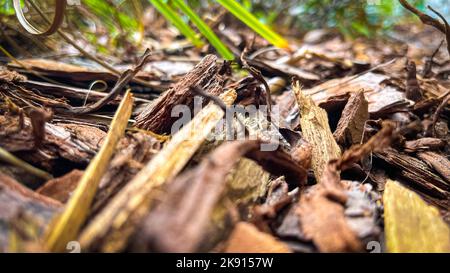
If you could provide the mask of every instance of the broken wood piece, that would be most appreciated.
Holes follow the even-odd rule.
[[[339,172],[346,169],[373,151],[381,151],[391,143],[394,126],[390,123],[385,123],[382,129],[368,141],[362,145],[355,145],[344,153],[339,159],[329,161],[325,167],[320,183],[312,187],[302,194],[298,204],[297,212],[300,218],[300,228],[304,232],[305,236],[311,239],[320,251],[325,252],[339,252],[348,251],[353,252],[362,251],[362,245],[360,239],[350,225],[346,217],[346,212],[345,207],[348,203],[350,197],[347,188],[341,180]]]
[[[115,252],[121,250],[126,244],[130,235],[135,231],[135,226],[147,213],[151,205],[152,197],[152,193],[155,189],[173,178],[180,172],[224,115],[224,111],[218,106],[211,102],[204,108],[187,124],[182,129],[176,133],[163,149],[118,193],[90,223],[82,233],[80,237],[80,242],[84,249],[88,249],[97,248],[107,252]],[[226,105],[230,105],[234,102],[236,95],[235,90],[229,90],[220,96]]]
[[[143,248],[147,250],[162,252],[192,252],[209,250],[200,247],[211,246],[221,238],[226,228],[227,202],[236,206],[250,204],[265,193],[269,176],[253,164],[249,164],[247,160],[241,160],[242,156],[250,157],[268,171],[278,168],[278,172],[282,172],[285,167],[281,164],[285,159],[283,150],[269,151],[261,151],[260,147],[263,142],[259,140],[244,140],[225,143],[205,157],[197,167],[182,174],[169,184],[167,189],[161,197],[162,201],[146,220],[139,238],[147,238]],[[291,169],[299,169],[298,176],[303,177],[307,174],[301,166],[293,164]],[[272,158],[272,163],[268,164],[261,158]]]
[[[102,130],[93,127],[81,125],[70,125],[68,126],[76,129],[70,130],[64,126],[48,123],[45,124],[45,135],[42,146],[37,150],[34,149],[34,138],[30,119],[25,116],[22,129],[20,126],[20,118],[8,118],[4,115],[0,115],[0,146],[9,151],[19,155],[24,160],[33,164],[42,166],[50,170],[61,159],[66,159],[72,162],[84,164],[88,163],[89,161],[98,150],[97,146],[105,134]]]
[[[124,187],[162,148],[162,143],[152,135],[148,135],[144,133],[138,132],[139,133],[128,134],[118,145],[117,151],[111,161],[105,174],[101,180],[98,191],[93,202],[90,218],[96,214],[106,205],[108,201]]]
[[[417,194],[409,190],[396,181],[388,180],[386,184],[383,197],[386,241],[387,249],[390,252],[414,253],[433,252],[450,252],[450,229],[440,216],[439,212],[436,208],[426,204]]]
[[[40,252],[44,251],[40,248],[32,250],[28,248],[22,249],[25,244],[31,243],[35,245],[39,243],[39,238],[41,234],[45,229],[46,225],[51,221],[52,216],[56,214],[63,207],[60,202],[39,194],[25,187],[7,175],[0,173],[0,253],[15,251],[25,251]]]
[[[421,138],[413,140],[407,141],[404,144],[404,148],[406,152],[413,152],[431,150],[435,150],[443,147],[447,144],[441,139],[437,138],[425,137],[426,138]]]
[[[224,79],[220,73],[220,67],[217,63],[218,59],[215,55],[207,55],[188,73],[179,81],[175,85],[174,87],[165,92],[157,99],[146,107],[136,118],[136,122],[135,126],[139,128],[151,131],[158,134],[171,133],[171,129],[172,125],[178,118],[171,115],[172,109],[178,105],[185,105],[192,108],[194,99],[194,95],[191,90],[197,86],[211,95],[217,96],[223,92]]]
[[[450,186],[450,161],[444,156],[434,152],[428,151],[424,151],[426,152],[421,152],[417,153],[417,156],[429,165],[433,167],[448,183]]]
[[[301,117],[300,121],[302,132],[305,138],[312,146],[312,167],[317,181],[321,181],[322,173],[329,161],[333,159],[338,159],[341,155],[340,149],[334,138],[329,126],[328,119],[326,111],[316,105],[310,97],[307,97],[303,94],[298,82],[293,87],[293,91],[296,97],[299,109],[300,109]]]
[[[259,148],[260,142],[256,141],[237,141],[223,144],[212,152],[195,168],[180,175],[169,184],[161,197],[161,202],[145,220],[138,236],[138,243],[143,251],[172,252],[195,252],[200,251],[200,244],[212,246],[222,236],[227,225],[226,220],[227,213],[226,204],[220,202],[222,198],[229,198],[230,204],[236,204],[241,199],[251,198],[242,202],[248,202],[262,194],[260,189],[264,190],[268,180],[268,175],[264,175],[258,180],[255,175],[261,172],[256,168],[248,170],[252,175],[252,181],[245,176],[235,175],[232,169],[236,167],[235,171],[242,170],[241,158],[247,151]],[[250,187],[249,183],[254,181],[255,185]],[[244,182],[246,185],[240,185],[236,182]],[[246,191],[250,194],[247,197]],[[253,194],[258,195],[253,198]]]
[[[356,93],[352,94],[345,107],[343,111],[340,119],[338,123],[337,128],[333,134],[337,142],[342,145],[348,147],[354,144],[359,144],[362,140],[365,124],[369,117],[368,107],[368,103],[365,98],[363,90],[361,90]]]
[[[1,173],[0,174],[0,184],[1,188],[5,188],[5,187],[25,197],[42,203],[49,206],[55,207],[60,207],[62,204],[58,201],[49,197],[45,196],[34,191],[24,186],[12,178],[8,176]]]
[[[450,185],[437,175],[422,161],[411,156],[401,153],[393,149],[388,149],[382,152],[375,152],[374,155],[400,170],[400,175],[402,176],[431,195],[435,196],[442,199],[448,198],[448,190],[450,189]]]
[[[69,199],[71,195],[76,188],[84,172],[79,170],[75,169],[63,176],[48,181],[42,186],[36,190],[36,192],[46,196],[50,197],[63,203],[66,203]]]
[[[131,114],[133,103],[132,94],[128,91],[124,97],[116,113],[112,122],[107,136],[99,152],[90,163],[83,175],[74,193],[66,205],[65,210],[59,215],[55,219],[52,224],[48,227],[44,242],[46,249],[53,252],[60,252],[65,250],[67,242],[76,239],[77,235],[89,212],[90,207],[98,187],[98,185],[107,167],[118,142],[122,137],[126,128]]]
[[[226,253],[290,253],[291,251],[288,246],[273,237],[269,234],[260,231],[253,225],[249,223],[243,222],[239,222],[235,227],[226,244],[224,251]]]

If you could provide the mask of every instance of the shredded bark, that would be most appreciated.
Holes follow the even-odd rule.
[[[336,130],[333,134],[338,144],[345,146],[350,146],[354,144],[359,144],[362,139],[365,124],[369,117],[368,107],[368,103],[365,98],[363,90],[360,91],[352,95],[346,105],[343,111]]]
[[[428,165],[433,167],[447,182],[447,185],[450,186],[450,161],[444,156],[440,154],[434,152],[428,151],[424,151],[426,152],[419,152],[417,155],[420,159],[427,163]]]
[[[224,70],[217,64],[218,58],[213,55],[208,55],[203,58],[201,62],[194,67],[194,69],[187,74],[170,89],[163,94],[155,101],[146,107],[136,118],[136,127],[154,132],[159,134],[170,133],[171,126],[177,120],[171,114],[172,108],[178,105],[186,105],[192,108],[194,96],[191,89],[198,86],[211,95],[218,95],[222,93],[225,79],[225,75],[219,73]]]
[[[214,208],[220,199],[225,189],[227,175],[243,154],[254,160],[270,171],[278,172],[284,168],[288,157],[281,152],[259,152],[261,141],[236,141],[222,145],[214,151],[195,168],[179,176],[170,185],[162,197],[163,201],[147,219],[138,238],[148,238],[144,241],[144,247],[160,252],[189,252],[197,250],[203,239],[202,234],[206,228]],[[305,177],[306,173],[301,166],[293,163],[296,168],[298,177]],[[273,158],[270,164],[266,158]],[[159,225],[154,225],[155,221]]]
[[[357,145],[344,152],[341,158],[329,162],[326,167],[322,175],[320,183],[302,194],[297,211],[300,218],[300,227],[309,239],[310,237],[319,250],[325,252],[362,251],[362,244],[355,233],[350,227],[346,220],[344,206],[348,200],[348,196],[341,181],[339,172],[348,168],[354,163],[358,161],[371,152],[382,150],[390,144],[393,138],[393,125],[389,123],[385,123],[383,128],[374,136],[369,141],[362,145]]]
[[[316,105],[312,99],[303,94],[298,82],[293,86],[293,90],[296,96],[301,115],[300,123],[301,123],[302,132],[305,138],[312,146],[312,167],[317,181],[322,181],[321,176],[329,160],[336,159],[341,156],[341,151],[334,138],[330,129],[326,111]]]

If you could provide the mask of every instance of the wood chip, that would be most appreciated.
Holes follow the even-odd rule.
[[[387,149],[386,151],[373,153],[378,157],[400,170],[400,175],[417,186],[431,195],[443,199],[448,198],[448,194],[449,184],[440,177],[434,173],[430,167],[420,160],[408,155],[399,152],[394,149]]]
[[[428,150],[435,150],[443,147],[447,144],[442,139],[427,137],[423,138],[421,138],[414,140],[406,141],[404,145],[405,151],[410,152],[414,152]]]
[[[291,252],[288,246],[283,243],[279,241],[269,234],[259,231],[256,227],[251,224],[243,222],[239,222],[236,226],[231,234],[224,251],[226,253],[289,253]]]
[[[182,128],[154,158],[121,190],[89,224],[80,236],[80,241],[84,249],[89,249],[96,242],[103,251],[112,252],[118,251],[124,247],[129,237],[135,230],[135,224],[141,220],[146,214],[151,205],[151,194],[155,188],[160,186],[172,179],[178,174],[190,159],[216,125],[224,115],[224,111],[214,103],[210,103],[197,114],[192,121]],[[236,94],[233,89],[221,95],[221,99],[228,105],[232,104],[236,98]]]
[[[112,122],[107,136],[99,152],[93,159],[84,173],[73,195],[66,205],[64,212],[57,216],[53,222],[48,228],[44,241],[45,248],[53,252],[60,252],[65,250],[67,242],[76,239],[77,235],[89,212],[89,209],[98,187],[99,182],[107,168],[110,159],[115,149],[116,145],[123,135],[132,111],[133,101],[132,94],[128,91],[122,101],[116,113]]]
[[[329,126],[328,119],[326,111],[317,106],[310,97],[306,97],[303,93],[298,83],[292,87],[296,96],[301,115],[300,123],[301,123],[302,132],[305,138],[312,146],[312,167],[317,181],[321,181],[321,175],[327,164],[331,159],[337,159],[342,155],[339,147],[334,138]]]
[[[449,186],[450,184],[450,161],[444,156],[434,152],[427,151],[425,152],[418,152],[417,156],[435,169],[448,183]]]
[[[36,190],[36,192],[46,196],[50,197],[63,203],[66,203],[69,199],[72,193],[76,188],[84,172],[76,169],[63,176],[48,181],[42,186]]]
[[[397,181],[388,180],[385,187],[385,191],[383,196],[385,216],[385,229],[387,249],[390,252],[405,252],[409,253],[424,252],[450,252],[450,230],[446,223],[442,220],[438,210],[435,208],[426,204],[418,195],[402,186]]]
[[[338,123],[337,128],[334,133],[334,136],[337,142],[338,143],[344,146],[350,146],[354,144],[358,144],[361,142],[365,124],[369,117],[368,107],[368,103],[364,96],[364,92],[361,90],[356,93],[352,94],[343,111],[340,119]]]
[[[201,61],[172,88],[167,91],[156,100],[146,107],[138,117],[136,117],[136,127],[154,132],[159,134],[170,133],[172,124],[177,120],[177,117],[171,117],[172,108],[178,105],[186,105],[192,107],[193,103],[194,95],[190,89],[199,86],[208,93],[216,96],[223,92],[224,79],[222,77],[219,73],[220,66],[217,64],[218,58],[213,55],[207,55]]]

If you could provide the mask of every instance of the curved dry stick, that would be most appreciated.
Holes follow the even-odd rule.
[[[63,111],[74,114],[85,114],[90,113],[96,111],[118,96],[123,87],[129,83],[134,77],[142,68],[146,63],[151,54],[151,50],[147,49],[143,56],[140,59],[137,65],[132,69],[127,70],[121,75],[113,89],[109,92],[107,96],[104,97],[100,100],[92,104],[86,106],[80,107],[74,107],[68,110],[64,109]]]
[[[430,6],[428,4],[428,8],[433,12],[439,17],[443,20],[445,27],[445,32],[447,44],[447,49],[450,55],[450,26],[449,24],[442,14],[437,11]]]
[[[271,114],[272,104],[270,94],[270,88],[260,71],[255,68],[250,66],[247,61],[245,55],[246,55],[248,51],[248,47],[246,46],[242,52],[240,58],[243,65],[243,68],[247,70],[254,78],[262,84],[263,84],[265,90],[265,94],[266,104],[268,108],[268,114],[267,118],[270,123],[271,119]]]
[[[427,7],[432,11],[444,21],[444,23],[438,22],[440,21],[420,11],[411,5],[408,1],[404,0],[399,0],[400,4],[411,12],[418,16],[422,23],[428,25],[429,25],[437,29],[445,35],[446,35],[447,44],[447,48],[450,55],[450,27],[448,23],[444,17],[430,6]]]
[[[33,35],[42,36],[48,36],[54,33],[59,29],[63,22],[64,18],[65,11],[67,3],[66,0],[55,0],[55,14],[52,22],[49,22],[50,25],[48,29],[41,31],[32,25],[26,18],[24,14],[22,9],[20,0],[13,0],[13,5],[17,18],[24,29],[28,32]]]
[[[411,12],[418,16],[422,23],[429,25],[434,27],[440,31],[445,34],[446,30],[445,25],[428,15],[420,11],[414,7],[405,0],[399,0],[400,4]]]

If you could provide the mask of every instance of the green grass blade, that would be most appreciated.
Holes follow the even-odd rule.
[[[183,12],[184,12],[197,27],[202,34],[206,37],[211,44],[225,60],[234,60],[234,55],[221,41],[204,21],[182,0],[173,0],[173,3]]]
[[[216,0],[224,7],[249,27],[259,34],[268,41],[275,46],[288,49],[289,45],[287,41],[282,37],[273,31],[267,26],[262,23],[253,15],[236,1],[234,0]]]
[[[199,38],[194,30],[187,25],[173,9],[168,5],[164,2],[160,0],[149,0],[154,7],[171,23],[187,38],[192,42],[194,46],[199,47],[203,46],[203,42]]]

